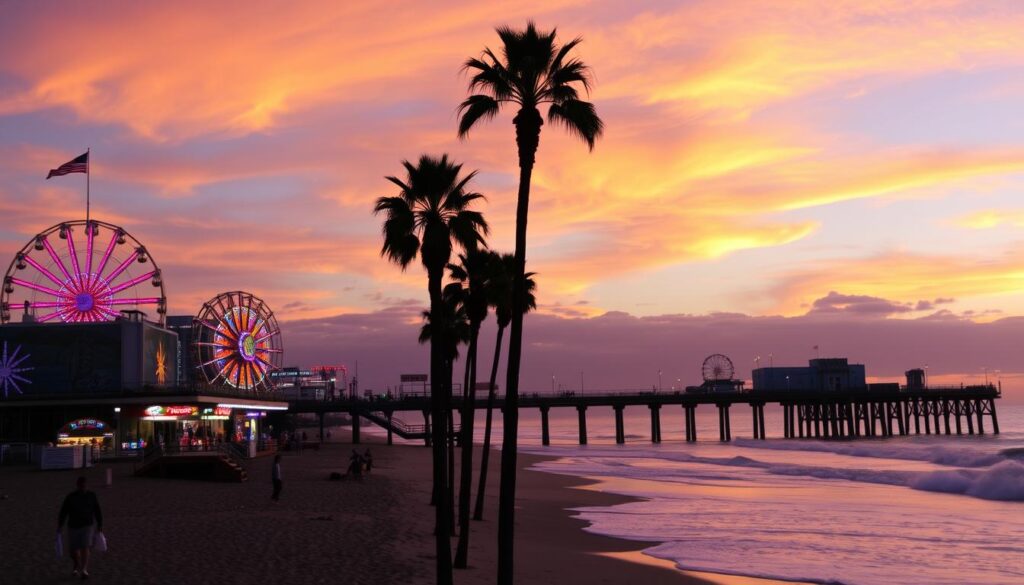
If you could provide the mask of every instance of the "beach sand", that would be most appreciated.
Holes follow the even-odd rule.
[[[327,481],[328,473],[345,469],[351,446],[339,443],[283,457],[284,490],[279,504],[269,500],[271,457],[249,461],[249,482],[237,484],[132,477],[132,463],[102,464],[86,471],[40,471],[21,466],[0,469],[0,518],[0,582],[5,584],[70,582],[70,560],[55,558],[54,539],[58,507],[80,473],[87,476],[103,507],[110,552],[94,555],[93,581],[112,583],[251,583],[255,582],[314,583],[432,583],[434,579],[432,526],[434,509],[429,506],[430,450],[420,446],[388,446],[373,442],[357,447],[374,451],[375,471],[363,480]],[[520,454],[516,544],[517,582],[527,584],[610,584],[617,583],[676,584],[729,583],[717,577],[712,582],[676,570],[636,552],[645,545],[583,532],[584,522],[571,518],[570,507],[613,505],[627,498],[579,488],[587,481],[525,469],[540,458]],[[484,522],[472,522],[470,569],[455,571],[455,583],[467,585],[495,582],[498,479],[495,471],[488,493]],[[107,467],[113,470],[113,485],[103,485]],[[500,454],[494,453],[492,469],[497,470]]]

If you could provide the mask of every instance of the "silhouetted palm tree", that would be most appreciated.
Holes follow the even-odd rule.
[[[513,298],[522,299],[521,277],[525,272],[526,235],[531,178],[543,120],[539,108],[548,105],[547,120],[564,128],[584,141],[591,150],[604,129],[592,103],[580,99],[578,87],[590,91],[590,70],[582,61],[568,54],[582,41],[579,37],[559,47],[555,31],[539,32],[531,21],[523,31],[501,26],[496,30],[503,44],[500,57],[487,47],[479,58],[470,58],[464,68],[472,73],[469,89],[472,94],[460,106],[459,135],[464,138],[478,121],[495,117],[505,104],[518,109],[514,118],[520,172],[518,195],[515,251],[516,271],[520,278],[513,281]],[[510,332],[499,504],[498,553],[498,585],[511,585],[513,580],[514,522],[518,419],[518,393],[522,338],[522,313],[514,310]],[[521,302],[514,302],[513,307],[521,306]]]
[[[496,396],[496,382],[504,332],[512,320],[512,281],[515,268],[515,257],[511,254],[499,254],[495,252],[489,252],[491,258],[488,264],[491,274],[488,280],[488,303],[494,308],[498,327],[490,377],[485,426],[484,441],[481,455],[480,474],[473,519],[483,520],[484,497],[488,471],[491,441],[493,407]],[[522,313],[526,313],[536,308],[534,273],[530,272],[525,275],[525,295]]]
[[[416,165],[403,160],[406,178],[386,177],[401,190],[397,196],[378,198],[374,213],[384,213],[382,255],[405,269],[419,256],[427,272],[431,322],[436,324],[446,320],[442,289],[443,270],[450,260],[454,245],[470,251],[481,245],[488,228],[482,214],[468,208],[483,195],[467,191],[467,186],[476,172],[461,176],[462,166],[449,161],[446,154],[439,158],[422,155]],[[437,584],[448,585],[452,583],[451,549],[449,540],[451,529],[449,492],[445,478],[448,467],[446,441],[451,385],[447,372],[444,340],[434,336],[431,340],[431,401],[434,493],[436,498],[436,528]],[[439,333],[446,336],[445,327],[440,327]]]
[[[460,256],[460,264],[450,264],[448,268],[452,283],[449,287],[459,286],[463,293],[463,306],[469,322],[469,337],[462,398],[462,409],[460,418],[462,457],[459,498],[459,538],[454,563],[455,568],[466,568],[468,563],[468,549],[469,543],[474,423],[475,415],[477,348],[480,326],[487,316],[489,301],[489,279],[493,271],[490,265],[494,256],[487,251],[477,250]]]

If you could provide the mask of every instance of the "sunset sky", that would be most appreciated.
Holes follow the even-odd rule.
[[[3,3],[0,10],[0,257],[8,258],[39,230],[84,215],[84,176],[44,179],[48,170],[92,147],[93,216],[126,227],[162,267],[172,314],[190,314],[220,290],[247,289],[265,298],[284,322],[290,363],[361,360],[370,387],[398,382],[387,355],[404,352],[400,368],[426,370],[412,332],[426,300],[425,277],[418,264],[404,273],[380,258],[380,219],[371,214],[374,198],[394,192],[382,177],[401,172],[400,160],[444,151],[476,170],[496,250],[512,249],[517,171],[510,114],[458,141],[455,109],[467,90],[460,63],[498,41],[493,29],[499,24],[557,26],[562,38],[584,37],[577,54],[593,67],[596,83],[591,97],[608,128],[593,152],[549,125],[542,133],[531,206],[529,269],[538,272],[540,314],[527,319],[526,384],[546,389],[552,375],[570,381],[591,367],[595,386],[650,386],[658,368],[693,384],[703,354],[730,352],[743,375],[757,354],[804,362],[812,345],[868,364],[868,372],[887,377],[929,362],[936,375],[959,381],[999,369],[1005,381],[1024,375],[1024,196],[1024,7],[1014,2],[907,1],[903,2],[642,2],[550,0],[543,2],[345,2]],[[658,338],[657,350],[640,348]]]

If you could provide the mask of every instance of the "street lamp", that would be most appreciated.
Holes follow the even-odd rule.
[[[660,368],[658,371],[658,381],[659,379],[658,385],[658,387],[659,393],[662,389],[662,371]]]

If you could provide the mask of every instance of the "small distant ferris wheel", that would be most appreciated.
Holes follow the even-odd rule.
[[[718,382],[731,380],[735,372],[732,360],[723,354],[712,354],[705,359],[702,365],[702,377],[705,382]]]
[[[97,220],[77,220],[57,224],[37,234],[15,255],[6,272],[0,292],[0,323],[11,321],[12,311],[24,307],[25,311],[32,311],[37,322],[61,321],[71,323],[109,321],[118,317],[121,310],[153,306],[162,324],[166,310],[166,298],[160,269],[142,244],[121,227]]]
[[[223,385],[255,392],[272,390],[274,385],[270,374],[281,368],[283,349],[280,329],[273,313],[264,301],[248,292],[234,291],[222,293],[204,304],[200,312],[193,320],[192,333],[193,352],[203,379],[211,385]]]

